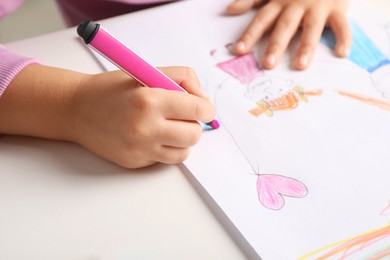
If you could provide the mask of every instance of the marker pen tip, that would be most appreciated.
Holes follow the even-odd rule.
[[[214,120],[206,124],[209,126],[214,130],[214,129],[218,129],[220,126],[220,124],[218,120],[214,119]]]

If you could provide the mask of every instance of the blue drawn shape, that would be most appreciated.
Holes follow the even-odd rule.
[[[348,59],[352,61],[352,62],[366,70],[370,73],[372,73],[381,67],[387,64],[390,64],[390,60],[381,52],[369,38],[361,29],[356,22],[351,20],[349,21],[352,37],[352,47]],[[333,49],[335,48],[336,39],[334,33],[330,29],[326,29],[322,35],[321,42],[327,46]]]

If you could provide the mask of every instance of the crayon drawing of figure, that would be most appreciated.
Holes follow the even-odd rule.
[[[240,56],[218,63],[216,66],[238,80],[246,88],[246,92],[244,96],[254,103],[254,108],[250,109],[248,112],[254,116],[258,116],[265,114],[268,116],[272,116],[275,111],[285,111],[297,108],[300,101],[304,102],[308,102],[307,96],[316,96],[321,95],[322,91],[317,89],[315,90],[305,91],[302,87],[295,85],[293,81],[291,80],[273,76],[274,77],[267,76],[263,71],[258,68],[258,64],[252,51],[250,53]],[[214,51],[210,54],[215,55],[216,51]]]
[[[260,202],[265,208],[273,210],[279,210],[284,207],[286,198],[302,198],[306,196],[308,192],[307,187],[297,179],[279,174],[266,174],[260,173],[261,163],[261,159],[258,154],[258,150],[263,148],[262,140],[261,127],[262,121],[257,117],[264,114],[270,117],[277,111],[283,111],[295,109],[300,101],[307,101],[306,95],[309,95],[301,88],[296,86],[292,80],[272,76],[267,76],[259,67],[253,53],[249,53],[238,57],[232,57],[216,64],[217,67],[229,75],[221,82],[215,93],[215,101],[220,121],[233,139],[238,149],[250,166],[253,175],[257,176],[256,187],[258,198]],[[231,118],[242,118],[241,123],[236,122]],[[212,51],[210,55],[216,55],[216,51]],[[314,94],[318,95],[320,91],[315,91]]]

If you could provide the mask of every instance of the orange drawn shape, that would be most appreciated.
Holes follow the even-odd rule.
[[[334,90],[338,93],[343,96],[346,96],[360,101],[367,104],[378,107],[379,108],[390,111],[390,102],[366,96],[359,94],[346,92],[341,90]]]
[[[250,110],[249,113],[253,115],[254,116],[259,116],[265,112],[266,110],[266,108],[264,107],[259,106],[255,108]]]
[[[322,90],[318,89],[306,91],[304,91],[302,87],[296,86],[294,89],[295,92],[298,93],[299,96],[303,102],[308,102],[308,98],[307,100],[306,96],[318,96],[322,94]]]
[[[257,116],[261,115],[262,113],[266,113],[266,115],[271,116],[273,115],[273,111],[278,111],[291,110],[297,107],[299,101],[293,92],[288,92],[288,93],[282,96],[281,97],[267,102],[267,101],[262,100],[257,103],[257,107],[249,111],[252,115]]]
[[[257,103],[258,106],[255,108],[250,110],[249,113],[255,116],[259,116],[264,113],[268,116],[272,116],[274,111],[283,111],[295,109],[299,105],[299,100],[294,92],[291,91],[286,94],[276,99],[268,101],[262,100]],[[322,94],[322,90],[316,89],[318,90],[303,91],[302,87],[296,87],[293,89],[304,103],[308,101],[305,95],[314,96],[318,96]]]
[[[322,95],[322,91],[321,89],[317,89],[315,90],[303,91],[303,94],[306,95],[313,96],[317,96]]]
[[[259,116],[265,112],[266,112],[267,116],[268,115],[267,110],[269,110],[269,104],[262,100],[257,103],[257,107],[253,109],[252,109],[249,111],[252,115],[257,116]]]
[[[284,95],[279,98],[272,100],[268,102],[270,110],[275,111],[291,110],[296,108],[298,105],[299,100],[297,98],[293,92],[288,92],[288,93]]]

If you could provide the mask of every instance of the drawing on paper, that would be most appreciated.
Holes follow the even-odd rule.
[[[389,201],[387,206],[380,212],[380,215],[384,215],[383,216],[388,214],[389,212],[390,214],[390,201]]]
[[[285,203],[284,196],[295,198],[301,198],[306,196],[308,191],[306,186],[302,183],[295,179],[288,177],[280,175],[274,174],[258,174],[257,186],[258,196],[260,203],[267,208],[275,210],[279,210],[283,207]]]
[[[390,61],[377,47],[370,39],[365,32],[361,29],[357,23],[351,20],[350,25],[352,36],[352,47],[348,59],[352,62],[368,72],[371,78],[371,80],[376,89],[380,92],[383,97],[389,99],[390,97]],[[330,29],[326,29],[322,35],[321,42],[334,50],[336,39],[334,33]]]
[[[313,251],[305,255],[298,258],[300,260],[313,259],[339,259],[341,260],[348,259],[353,256],[355,260],[358,253],[359,255],[366,254],[363,259],[375,260],[384,259],[384,257],[390,257],[390,219],[389,222],[386,226],[372,230],[366,232],[357,236],[350,238],[334,243]],[[390,201],[389,204],[379,213],[380,217],[385,215],[386,211],[390,209]],[[372,246],[383,247],[372,252]],[[368,254],[367,251],[371,251]]]
[[[308,102],[307,96],[321,96],[322,90],[317,89],[306,91],[301,87],[296,85],[292,80],[288,80],[281,78],[267,76],[259,67],[253,52],[250,53],[236,57],[217,63],[216,66],[238,80],[242,85],[246,86],[246,90],[245,97],[251,100],[254,104],[254,108],[250,109],[249,113],[255,116],[259,116],[265,114],[268,116],[272,116],[275,111],[284,111],[294,109],[298,107],[299,101]],[[213,56],[217,56],[217,51],[215,49],[209,53]]]
[[[298,105],[299,101],[307,102],[307,96],[312,95],[316,96],[321,94],[321,90],[304,91],[302,87],[298,87],[293,81],[279,77],[265,75],[264,71],[260,69],[253,52],[237,57],[230,57],[217,63],[216,66],[223,71],[227,73],[230,77],[224,79],[217,89],[215,102],[217,109],[220,121],[229,134],[257,177],[257,192],[259,201],[264,207],[274,210],[279,210],[283,208],[285,204],[285,197],[298,198],[302,198],[306,196],[308,192],[307,187],[301,182],[293,178],[277,174],[261,174],[257,156],[252,150],[261,144],[254,141],[259,139],[255,134],[261,134],[252,123],[251,132],[246,132],[246,138],[241,139],[241,134],[235,133],[231,124],[238,126],[235,122],[230,121],[228,116],[224,117],[221,113],[228,110],[219,106],[218,98],[224,99],[224,104],[229,103],[228,109],[231,110],[225,114],[232,114],[243,113],[238,118],[248,118],[248,116],[253,119],[262,114],[272,116],[275,111],[282,111],[295,109]],[[234,109],[234,104],[242,103],[245,99],[246,107],[242,109]],[[218,55],[216,49],[209,53],[214,57]],[[248,126],[251,125],[249,122],[242,125]],[[247,135],[253,135],[251,138]]]
[[[362,251],[369,248],[377,243],[386,239],[389,240],[390,236],[390,221],[389,224],[383,227],[373,230],[364,233],[357,236],[340,241],[332,244],[311,252],[299,258],[299,260],[312,259],[315,257],[314,259],[328,259],[331,257],[339,256],[336,258],[342,260],[346,259],[350,259],[350,257],[357,253],[362,253]],[[390,256],[390,245],[389,245],[373,253],[369,254],[369,255],[363,259],[381,259],[386,256]]]
[[[322,90],[304,91],[302,87],[296,86],[290,91],[284,94],[279,97],[269,101],[267,97],[260,99],[256,102],[257,106],[249,111],[253,116],[258,116],[264,113],[268,116],[272,116],[274,111],[279,111],[290,110],[295,109],[298,105],[299,101],[298,96],[302,102],[306,102],[308,101],[306,97],[310,95],[317,96],[322,94]],[[255,91],[251,90],[252,94]]]
[[[352,93],[340,90],[335,90],[336,92],[337,93],[343,96],[345,96],[362,102],[379,108],[381,109],[390,111],[390,101],[382,100],[355,93]]]

